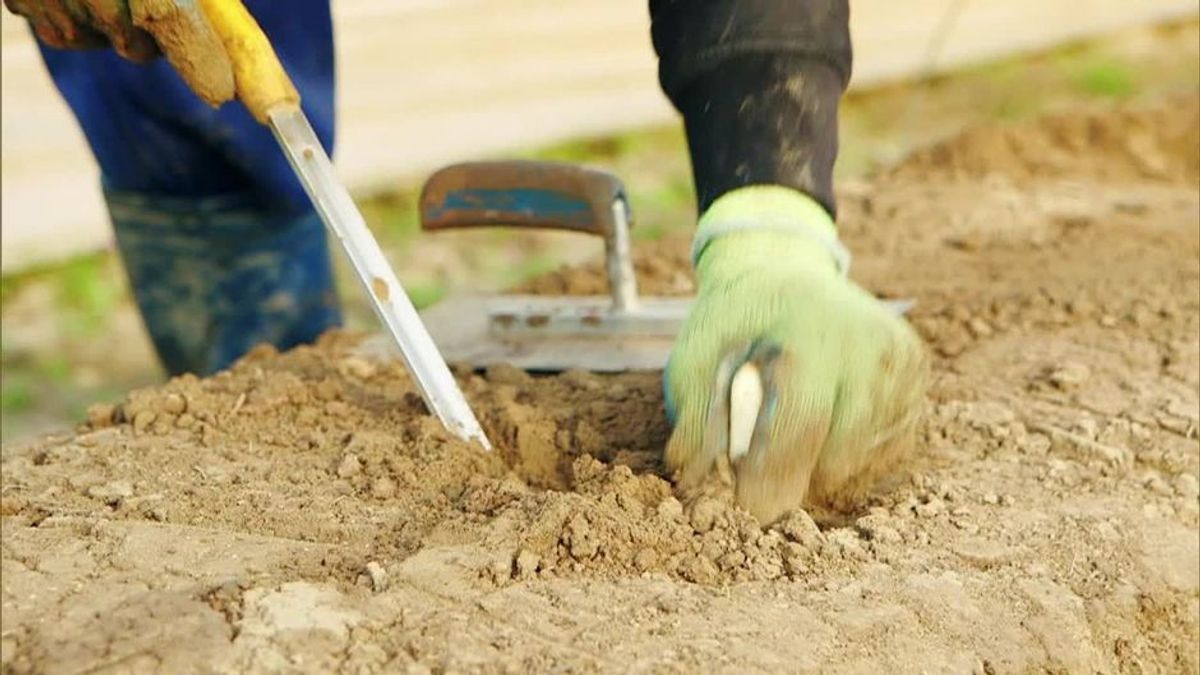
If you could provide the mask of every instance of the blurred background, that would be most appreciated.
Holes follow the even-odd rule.
[[[339,139],[335,160],[418,307],[463,288],[498,289],[600,252],[600,243],[560,236],[485,232],[418,236],[414,204],[422,177],[444,163],[487,157],[537,157],[589,163],[616,171],[630,188],[639,240],[688,235],[695,217],[689,165],[677,119],[658,89],[645,0],[356,0],[334,3],[339,75]],[[1200,2],[1193,0],[851,0],[856,69],[841,119],[842,149],[837,170],[841,181],[858,181],[917,147],[981,122],[1017,120],[1066,106],[1200,91]],[[98,189],[98,174],[78,128],[46,76],[24,23],[5,11],[0,24],[2,275],[0,282],[0,441],[8,442],[68,426],[82,418],[87,405],[163,379],[126,289]],[[352,328],[372,329],[373,320],[344,264],[342,289]]]

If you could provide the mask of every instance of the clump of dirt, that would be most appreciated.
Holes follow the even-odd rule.
[[[532,375],[508,367],[457,376],[497,449],[491,454],[452,438],[428,415],[399,363],[365,358],[357,336],[336,333],[284,355],[262,348],[213,378],[181,377],[92,410],[78,433],[3,450],[3,664],[10,673],[120,668],[183,671],[204,662],[217,671],[576,670],[811,670],[977,672],[1196,671],[1200,582],[1200,413],[1200,238],[1195,165],[1173,140],[1195,137],[1198,103],[1193,99],[1147,108],[1064,115],[1018,127],[968,133],[868,183],[841,186],[842,233],[856,257],[852,274],[872,292],[918,299],[911,319],[934,353],[934,376],[912,477],[870,495],[854,512],[817,516],[797,510],[767,528],[718,495],[681,501],[659,463],[667,435],[658,373]],[[687,292],[687,242],[642,245],[638,260],[647,293]],[[602,266],[563,271],[524,289],[533,292],[604,293]],[[1165,174],[1149,172],[1116,131],[1145,132]]]

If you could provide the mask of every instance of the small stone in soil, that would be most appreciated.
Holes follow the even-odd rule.
[[[175,416],[179,415],[186,411],[187,405],[186,399],[182,396],[175,393],[170,393],[163,400],[162,407],[163,411]]]
[[[524,579],[529,579],[536,575],[538,565],[540,564],[540,557],[535,553],[527,549],[520,549],[514,557],[514,561],[513,565],[515,578]]]
[[[1174,490],[1181,496],[1187,498],[1195,498],[1200,495],[1200,484],[1195,475],[1188,473],[1181,473],[1174,478],[1173,483]]]
[[[375,365],[368,361],[362,358],[353,356],[342,359],[338,364],[338,371],[344,375],[363,380],[369,379],[376,373],[377,369]]]
[[[374,498],[384,500],[389,499],[395,496],[396,492],[396,485],[394,480],[387,476],[383,476],[376,479],[372,484],[371,491]]]
[[[723,509],[722,504],[717,500],[707,496],[702,496],[692,505],[691,512],[691,523],[696,532],[703,533],[710,531],[715,525],[717,520]]]
[[[147,410],[140,410],[135,416],[133,420],[133,428],[136,433],[142,433],[156,420],[157,416],[153,411]]]
[[[358,457],[353,454],[348,454],[344,456],[339,465],[336,472],[340,478],[348,478],[356,475],[361,472],[362,466]]]
[[[787,514],[775,525],[775,529],[779,531],[787,540],[797,543],[804,547],[810,549],[820,545],[823,539],[823,535],[816,524],[808,513],[802,510],[796,510]]]
[[[634,565],[638,570],[643,571],[649,570],[654,566],[658,559],[657,553],[653,550],[648,548],[639,550],[635,555],[633,561]]]
[[[916,506],[915,511],[918,516],[927,518],[939,515],[945,511],[945,504],[940,498],[934,497],[924,504]]]
[[[133,495],[133,489],[131,483],[124,481],[114,481],[106,484],[89,487],[87,491],[87,495],[92,498],[97,499],[110,506],[117,506],[125,499]]]
[[[1091,374],[1089,368],[1084,364],[1073,362],[1067,362],[1060,365],[1050,372],[1049,378],[1050,382],[1056,387],[1062,390],[1071,390],[1077,388],[1088,380]]]
[[[381,564],[376,561],[371,561],[366,564],[364,572],[371,588],[375,592],[381,592],[387,589],[388,582],[388,576],[386,571]]]
[[[87,421],[90,427],[97,429],[107,427],[113,424],[115,409],[114,405],[103,403],[97,403],[88,407],[87,412]]]
[[[684,514],[683,507],[680,501],[674,497],[669,496],[659,503],[656,510],[658,515],[663,518],[668,520],[677,521],[682,520]]]

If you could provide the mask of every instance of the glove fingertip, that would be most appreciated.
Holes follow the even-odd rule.
[[[235,98],[236,94],[236,86],[232,70],[226,58],[223,64],[203,61],[198,62],[188,57],[187,52],[183,55],[173,55],[170,50],[165,50],[168,59],[191,89],[203,100],[211,106],[216,107]]]
[[[133,62],[141,64],[150,63],[162,55],[157,45],[152,37],[143,31],[135,30],[125,41],[112,41],[113,47],[121,57]]]
[[[668,471],[682,484],[686,485],[695,482],[696,477],[707,473],[707,463],[702,456],[702,438],[700,434],[694,432],[691,426],[684,424],[674,430],[668,442],[664,456],[664,464]]]
[[[205,18],[193,4],[183,8],[171,0],[144,0],[133,15],[134,24],[151,35],[161,51],[190,88],[204,101],[215,107],[233,99],[237,91],[232,62],[222,43]]]

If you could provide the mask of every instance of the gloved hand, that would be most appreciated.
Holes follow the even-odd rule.
[[[737,502],[765,524],[806,502],[837,507],[859,496],[910,447],[926,384],[927,358],[918,337],[908,324],[884,304],[843,276],[849,257],[837,241],[834,224],[822,206],[796,190],[777,186],[750,186],[720,197],[702,216],[693,253],[699,290],[697,299],[674,348],[664,378],[668,415],[675,426],[664,458],[686,492],[722,472],[732,479]],[[748,449],[739,457],[729,458],[728,395],[732,372],[748,360],[759,367],[765,393]]]
[[[49,46],[64,49],[91,49],[111,46],[123,57],[136,62],[148,62],[163,53],[176,70],[201,99],[215,106],[232,99],[235,94],[235,81],[229,55],[206,19],[198,0],[4,0],[5,5],[13,12],[26,18],[40,40]]]

